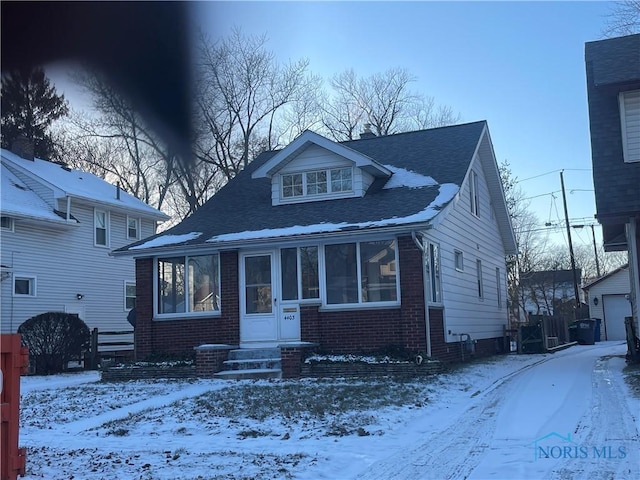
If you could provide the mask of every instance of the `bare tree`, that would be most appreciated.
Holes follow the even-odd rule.
[[[623,0],[614,2],[610,6],[610,11],[606,16],[606,24],[603,30],[603,36],[610,37],[621,36],[634,34],[640,32],[640,0]]]
[[[266,49],[266,36],[245,36],[236,28],[229,37],[213,44],[205,38],[201,39],[197,103],[200,127],[196,144],[196,154],[203,161],[217,166],[228,179],[232,178],[252,160],[252,154],[260,150],[259,145],[271,150],[278,143],[278,123],[286,105],[309,101],[305,97],[307,91],[317,85],[317,78],[307,75],[308,60],[304,59],[282,65],[277,62],[273,53]]]
[[[327,101],[323,102],[323,124],[335,140],[351,140],[356,138],[356,134],[362,131],[365,124],[369,124],[374,133],[378,135],[386,135],[399,132],[453,124],[459,121],[460,116],[454,114],[451,107],[435,105],[434,99],[410,90],[410,84],[416,80],[406,69],[394,68],[361,78],[351,69],[336,75],[329,81],[332,91]]]

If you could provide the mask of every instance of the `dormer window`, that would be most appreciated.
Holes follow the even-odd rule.
[[[284,199],[322,195],[338,194],[353,191],[353,171],[351,167],[340,168],[321,170],[316,170],[302,173],[284,174],[281,176],[282,180],[282,198]]]

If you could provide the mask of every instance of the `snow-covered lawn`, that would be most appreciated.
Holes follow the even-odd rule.
[[[550,355],[497,357],[461,367],[426,380],[405,382],[383,379],[368,381],[352,380],[250,381],[228,382],[216,380],[101,383],[97,372],[22,378],[20,445],[27,447],[27,479],[185,479],[298,478],[302,479],[391,478],[497,478],[640,478],[639,439],[640,401],[624,381],[624,346],[610,341],[592,346],[578,346]],[[604,446],[622,447],[626,457],[620,458],[535,458],[537,441],[551,433],[571,437],[569,445],[600,449]]]

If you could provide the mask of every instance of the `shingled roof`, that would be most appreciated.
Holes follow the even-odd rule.
[[[346,146],[369,157],[393,171],[406,170],[435,180],[432,185],[419,187],[405,186],[389,188],[394,177],[376,180],[363,197],[359,197],[272,206],[271,198],[271,182],[269,178],[252,178],[252,173],[275,155],[278,151],[264,152],[192,215],[176,226],[158,235],[155,241],[143,240],[113,253],[132,253],[142,255],[157,251],[159,247],[187,248],[206,245],[223,246],[235,241],[275,238],[294,238],[304,235],[408,225],[427,225],[426,211],[431,209],[431,219],[453,198],[462,184],[486,127],[486,121],[342,142]]]

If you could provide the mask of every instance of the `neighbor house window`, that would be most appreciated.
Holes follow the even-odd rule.
[[[619,101],[622,141],[624,162],[629,163],[636,162],[640,162],[640,90],[621,92],[619,95]]]
[[[6,216],[2,216],[0,222],[0,226],[2,230],[13,231],[14,229],[14,225],[13,218],[11,217]]]
[[[130,310],[135,308],[136,296],[136,286],[135,282],[126,282],[124,287],[125,291],[125,310]]]
[[[428,301],[432,303],[442,303],[441,292],[440,263],[440,256],[439,245],[431,242],[426,242],[426,252],[425,259],[426,265],[428,286],[427,291],[429,296]]]
[[[140,238],[140,220],[137,218],[127,217],[127,238],[131,240],[136,240]]]
[[[475,216],[479,216],[479,196],[478,177],[475,171],[472,170],[470,176],[470,193],[471,211]]]
[[[351,167],[343,168],[309,171],[304,173],[286,174],[282,175],[281,179],[282,183],[282,198],[292,198],[304,196],[311,196],[349,192],[353,190],[353,172]]]
[[[281,250],[282,292],[282,296],[283,300],[315,299],[319,298],[318,252],[318,247],[314,246],[308,247],[286,248]]]
[[[481,260],[478,259],[476,262],[477,272],[477,288],[478,298],[482,299],[484,297],[483,292],[483,285],[482,268],[482,264]]]
[[[196,256],[159,258],[157,262],[158,274],[157,297],[157,314],[197,313],[202,312],[220,312],[220,279],[219,258],[218,254]]]
[[[108,246],[109,230],[109,217],[108,212],[100,210],[94,210],[94,219],[95,235],[94,239],[95,245],[102,246]]]
[[[496,274],[497,296],[497,302],[498,308],[502,308],[502,284],[501,279],[500,268],[496,267]]]
[[[454,253],[454,257],[455,269],[459,271],[463,271],[464,269],[463,252],[455,249]]]
[[[27,276],[14,276],[13,283],[13,290],[14,296],[29,296],[31,297],[36,296],[36,278]]]
[[[396,244],[395,240],[382,240],[365,242],[328,245],[324,248],[325,259],[327,304],[339,304],[389,302],[397,302],[398,298],[397,287],[398,283],[396,263],[397,259]]]

